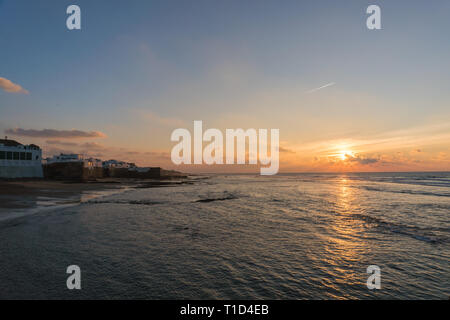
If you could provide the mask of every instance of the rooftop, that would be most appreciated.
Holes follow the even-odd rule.
[[[24,145],[14,140],[6,139],[0,139],[0,145],[7,147],[22,147],[23,149],[27,149],[40,150],[40,147],[34,144],[26,145]]]
[[[14,140],[4,139],[0,139],[0,145],[3,145],[9,147],[14,147],[21,146],[22,144]]]

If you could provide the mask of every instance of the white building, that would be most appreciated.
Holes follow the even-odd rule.
[[[103,161],[99,159],[93,158],[87,158],[86,160],[85,158],[85,163],[87,162],[88,167],[98,167],[102,168],[103,166]]]
[[[47,164],[55,163],[68,162],[81,162],[85,159],[84,158],[82,155],[78,154],[63,154],[61,153],[60,155],[56,155],[50,158],[46,158]]]
[[[114,160],[106,160],[108,161],[103,161],[103,167],[106,168],[134,168],[135,166],[135,164],[122,161]]]
[[[0,178],[43,178],[42,159],[42,150],[37,146],[33,144],[25,145],[13,140],[4,139],[0,139]]]
[[[58,163],[78,162],[82,162],[84,167],[90,168],[97,167],[102,167],[102,160],[93,158],[85,158],[83,155],[79,154],[65,154],[61,153],[60,155],[56,155],[50,158],[47,158],[46,161],[47,164]]]

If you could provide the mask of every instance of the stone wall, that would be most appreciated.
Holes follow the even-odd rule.
[[[44,170],[44,177],[48,179],[67,180],[80,180],[84,181],[89,180],[94,180],[97,178],[101,178],[104,176],[103,172],[103,168],[97,167],[86,168],[82,162],[66,162],[62,163],[55,163],[47,164],[43,166]]]
[[[114,178],[126,178],[149,179],[156,179],[161,177],[161,168],[159,167],[152,167],[145,171],[143,170],[130,170],[126,168],[111,168],[105,169],[105,176],[111,177]]]
[[[106,168],[105,170],[104,168],[105,176],[115,178],[129,178],[129,170],[126,168]]]

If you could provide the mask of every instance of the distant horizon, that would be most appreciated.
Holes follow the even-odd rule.
[[[280,171],[275,175],[290,174],[319,174],[317,173],[324,174],[338,174],[371,173],[450,173],[450,169],[446,171],[357,171],[337,172],[339,171],[334,172],[328,171],[329,172],[324,171],[320,172],[316,171],[306,172],[284,172]],[[190,172],[182,172],[191,175],[201,175],[205,174],[224,175],[259,175],[259,172],[198,172],[194,173]]]

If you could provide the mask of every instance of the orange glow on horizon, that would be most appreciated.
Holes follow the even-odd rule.
[[[354,157],[354,153],[352,151],[348,150],[341,150],[338,155],[339,156],[341,160],[345,161],[346,160],[348,156],[353,157]]]

